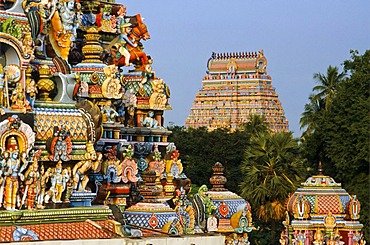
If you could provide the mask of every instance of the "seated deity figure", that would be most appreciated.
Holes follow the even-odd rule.
[[[158,122],[155,118],[154,120],[154,113],[153,111],[149,111],[147,114],[147,115],[143,121],[142,120],[142,125],[145,127],[152,128],[156,128],[160,127],[158,126]]]
[[[25,99],[24,90],[21,83],[18,83],[18,84],[12,93],[11,98],[12,104],[11,108],[17,110],[26,108],[25,107]]]
[[[128,51],[127,44],[132,45],[130,46],[135,47],[138,45],[134,43],[133,42],[133,41],[129,39],[128,35],[131,31],[131,23],[121,23],[119,31],[120,33],[119,41],[120,45],[119,52],[121,55],[125,57],[125,66],[130,66],[130,62],[129,64],[130,58],[130,52]]]

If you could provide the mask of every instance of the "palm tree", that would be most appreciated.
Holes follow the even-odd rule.
[[[305,104],[304,111],[301,115],[300,122],[300,129],[306,128],[307,129],[303,132],[302,137],[303,138],[312,134],[317,126],[317,119],[321,114],[324,109],[324,100],[319,98],[318,97],[314,95],[310,95],[309,99],[310,101],[309,103]]]
[[[251,138],[251,143],[247,148],[245,152],[245,159],[241,165],[244,180],[241,184],[241,196],[251,202],[252,208],[255,212],[258,218],[265,222],[281,220],[284,216],[285,209],[284,206],[284,201],[298,186],[302,180],[303,168],[303,162],[298,156],[298,144],[296,139],[294,139],[291,132],[282,132],[280,133],[266,133],[258,134]]]
[[[314,73],[313,77],[319,84],[314,87],[313,90],[318,92],[315,96],[315,99],[323,99],[325,102],[325,109],[327,110],[333,99],[337,91],[338,87],[341,83],[346,78],[346,74],[343,72],[339,74],[338,69],[338,67],[329,66],[327,69],[327,73],[326,75],[319,73]]]
[[[260,132],[268,132],[269,130],[269,126],[267,122],[265,117],[257,114],[254,114],[249,117],[248,122],[244,123],[240,125],[242,130],[244,130],[247,134],[252,135],[253,135]]]

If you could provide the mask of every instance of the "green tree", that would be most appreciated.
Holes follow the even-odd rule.
[[[242,163],[241,168],[244,177],[244,181],[240,184],[241,190],[241,196],[250,202],[255,215],[259,220],[263,221],[262,226],[272,225],[272,231],[274,235],[273,241],[278,238],[275,235],[280,233],[273,227],[281,223],[285,213],[284,202],[288,195],[296,190],[303,179],[302,173],[304,173],[303,162],[299,156],[299,148],[298,141],[294,139],[291,132],[283,132],[275,134],[267,133],[263,133],[257,134],[251,138],[251,144],[245,149],[245,159]]]
[[[317,98],[317,96],[312,95],[308,98],[310,102],[306,104],[304,108],[304,112],[301,114],[300,123],[300,129],[306,128],[302,135],[303,140],[308,136],[309,136],[314,132],[317,127],[318,118],[322,113],[324,109],[324,103],[323,99]]]
[[[350,59],[344,62],[344,71],[349,76],[344,80],[341,75],[337,86],[331,92],[329,106],[317,113],[310,113],[310,109],[305,110],[301,119],[301,126],[308,122],[313,123],[313,130],[310,135],[305,135],[302,145],[301,143],[303,155],[307,160],[307,166],[316,169],[319,160],[323,162],[324,173],[334,178],[337,182],[342,183],[342,187],[347,190],[350,194],[356,194],[362,206],[360,223],[364,224],[364,233],[366,240],[370,240],[370,188],[369,168],[370,166],[370,144],[369,146],[370,124],[370,50],[367,50],[362,56],[356,51],[351,51],[352,55]],[[326,103],[328,98],[318,93],[315,98],[325,99]],[[332,74],[337,74],[333,68],[330,68]]]
[[[319,73],[314,73],[313,77],[319,84],[314,87],[313,91],[318,93],[314,96],[315,101],[317,99],[323,99],[325,103],[325,109],[327,110],[333,99],[339,86],[344,79],[346,75],[345,73],[339,73],[338,71],[338,67],[329,66],[327,70],[327,74],[326,75]]]
[[[325,149],[325,153],[329,160],[329,164],[331,164],[335,170],[333,177],[339,182],[341,182],[344,188],[351,194],[356,194],[362,205],[361,217],[361,221],[364,225],[364,231],[366,239],[370,241],[370,207],[369,203],[370,197],[370,180],[369,176],[370,160],[370,147],[369,143],[370,129],[370,52],[368,49],[363,55],[359,55],[357,51],[352,51],[352,55],[351,59],[344,62],[344,70],[351,75],[340,87],[329,109],[321,123],[321,130],[326,145]]]

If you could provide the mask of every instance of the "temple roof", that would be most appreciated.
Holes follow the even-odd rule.
[[[263,54],[263,50],[256,52],[245,52],[223,53],[217,53],[213,52],[208,62],[207,66],[209,73],[228,73],[239,72],[237,73],[244,72],[256,72],[256,71],[264,73],[266,65],[267,65],[267,61]]]

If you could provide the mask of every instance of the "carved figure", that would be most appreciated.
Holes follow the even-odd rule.
[[[5,205],[6,209],[12,211],[16,210],[17,204],[17,198],[19,186],[19,178],[25,178],[21,173],[27,167],[27,163],[24,158],[20,156],[18,145],[18,143],[15,137],[12,136],[7,139],[7,150],[9,153],[9,157],[6,162],[4,176],[6,176],[5,185]],[[23,165],[21,166],[22,161]]]
[[[50,148],[51,152],[51,155],[49,156],[49,160],[57,162],[61,160],[62,161],[69,161],[70,159],[69,153],[70,154],[72,150],[72,143],[70,138],[70,134],[65,125],[61,125],[63,126],[59,129],[55,130],[54,136],[52,140]]]
[[[32,38],[31,33],[27,32],[29,33],[26,33],[24,37],[22,42],[24,51],[25,54],[30,56],[33,55],[34,51],[34,42]]]
[[[29,103],[32,108],[34,107],[34,103],[36,98],[36,95],[38,92],[35,80],[31,78],[28,80],[27,78],[26,85],[26,98],[29,102]]]
[[[107,4],[106,3],[102,9],[101,7],[101,11],[96,17],[96,22],[99,28],[99,32],[100,31],[115,33],[116,31],[116,17],[111,15],[112,7],[111,5]]]
[[[158,122],[155,118],[154,120],[154,113],[153,111],[149,111],[147,114],[147,115],[143,121],[142,120],[142,125],[145,127],[152,128],[156,128],[160,127],[158,126]]]
[[[15,89],[12,93],[11,99],[12,103],[11,108],[15,110],[23,110],[25,107],[25,99],[24,90],[21,83],[18,83]]]
[[[112,103],[109,99],[102,108],[101,111],[101,112],[103,115],[103,122],[114,123],[116,121],[116,117],[119,116],[119,115],[116,110],[112,107]]]
[[[178,159],[180,155],[178,150],[174,150],[172,153],[171,158],[171,160],[166,160],[166,172],[169,173],[175,177],[173,178],[180,178],[180,176],[183,170],[183,167],[180,159]]]
[[[126,6],[122,5],[119,8],[119,10],[117,12],[116,22],[117,32],[120,33],[120,28],[121,24],[123,24],[125,22],[124,18],[125,20],[126,12]]]
[[[71,36],[71,41],[74,41],[77,34],[76,29],[77,31],[77,22],[75,8],[75,1],[73,0],[67,0],[62,2],[64,3],[59,7],[59,11],[61,19],[64,29],[65,32],[73,34]]]
[[[86,173],[90,170],[95,171],[99,170],[101,166],[102,154],[98,153],[95,152],[94,148],[93,143],[90,142],[86,144],[86,149],[87,153],[85,155],[85,160],[79,162],[73,167],[72,172],[73,177],[74,181],[74,187],[73,189],[81,192],[82,191],[86,191],[86,187],[89,180],[89,178]]]
[[[122,170],[122,166],[120,165],[120,161],[117,157],[117,145],[112,146],[114,147],[108,149],[106,153],[104,155],[107,159],[103,162],[102,166],[102,170],[104,175],[107,180],[108,184],[112,182],[116,183],[120,182],[121,178]]]
[[[122,94],[120,81],[116,78],[116,74],[118,71],[117,67],[114,65],[109,65],[104,68],[104,72],[107,78],[104,81],[102,85],[102,93],[105,98],[113,99],[118,99],[122,98],[123,92]]]
[[[314,235],[314,239],[315,239],[314,243],[318,245],[323,243],[323,239],[324,237],[320,229],[317,229]]]
[[[125,66],[129,66],[130,64],[129,62],[131,57],[130,53],[127,48],[127,44],[133,47],[135,47],[138,45],[135,43],[133,43],[133,41],[129,39],[128,35],[131,31],[131,23],[121,23],[120,28],[120,32],[119,41],[120,45],[118,50],[121,55],[124,56],[124,64]]]
[[[197,194],[194,195],[194,197],[193,204],[196,211],[196,218],[197,224],[201,229],[205,231],[207,230],[207,226],[206,226],[208,218],[212,218],[217,208],[216,207],[210,198],[207,193],[208,189],[206,185],[202,185],[199,189]]]
[[[66,188],[66,185],[69,179],[69,177],[67,169],[63,169],[62,162],[63,161],[59,161],[56,165],[56,166],[50,178],[51,182],[51,187],[50,189],[53,193],[53,197],[55,197],[55,203],[57,203],[62,202],[61,197],[62,199],[62,194]]]
[[[164,110],[166,106],[167,101],[167,97],[166,96],[163,92],[164,92],[164,84],[163,79],[156,79],[158,78],[151,80],[152,89],[153,87],[153,92],[151,95],[149,100],[150,108],[155,109]]]
[[[31,29],[30,35],[32,39],[34,45],[37,46],[36,55],[40,57],[45,57],[44,49],[45,41],[45,37],[47,33],[48,27],[48,23],[51,18],[54,14],[56,10],[56,1],[52,0],[44,0],[40,1],[30,0],[23,0],[22,5],[23,9],[27,16]]]
[[[27,170],[24,175],[25,183],[26,187],[23,195],[22,202],[22,206],[24,202],[27,197],[27,201],[26,204],[28,209],[35,209],[36,199],[39,194],[41,185],[40,187],[41,176],[39,171],[38,160],[41,154],[41,150],[39,150],[32,156],[31,157],[32,164]]]

